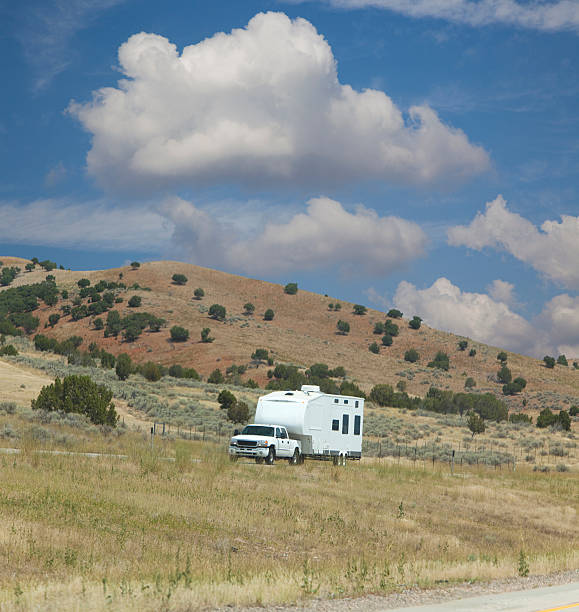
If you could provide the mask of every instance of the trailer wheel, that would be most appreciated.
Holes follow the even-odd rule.
[[[301,456],[298,448],[296,448],[293,455],[289,460],[290,465],[299,465],[301,462]]]
[[[269,465],[273,465],[275,461],[275,449],[272,447],[270,447],[269,452],[266,458],[265,459],[266,464]]]

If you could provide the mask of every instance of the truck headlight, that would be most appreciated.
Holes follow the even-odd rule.
[[[256,446],[261,447],[266,447],[268,446],[268,442],[267,440],[265,441],[257,441]]]
[[[236,446],[238,445],[236,440],[232,439],[230,442],[230,446]]]

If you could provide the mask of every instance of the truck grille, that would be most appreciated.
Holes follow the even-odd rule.
[[[252,448],[256,447],[257,443],[256,441],[244,440],[238,440],[238,443],[237,443],[239,447]]]

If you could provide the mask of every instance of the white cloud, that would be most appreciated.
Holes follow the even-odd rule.
[[[370,304],[374,304],[379,308],[383,310],[389,309],[391,302],[386,295],[380,294],[374,287],[370,287],[364,291],[364,292]]]
[[[548,330],[552,345],[556,349],[552,351],[555,355],[564,354],[568,357],[579,357],[579,297],[572,297],[566,294],[562,294],[555,297],[547,303],[537,321],[538,323],[537,327]]]
[[[227,222],[221,222],[206,212],[179,198],[169,199],[162,210],[175,226],[174,242],[186,253],[191,261],[207,265],[218,265],[248,273],[263,274],[282,271],[293,271],[338,267],[345,274],[387,274],[402,267],[409,261],[422,255],[427,242],[426,236],[417,224],[395,217],[379,217],[375,211],[357,205],[354,213],[348,212],[339,202],[323,197],[309,200],[306,212],[298,213],[286,222],[268,223],[254,236],[240,237]]]
[[[45,199],[23,204],[12,202],[0,202],[0,242],[11,244],[45,245],[80,249],[89,248],[123,250],[136,249],[161,249],[168,246],[172,229],[163,217],[154,211],[141,208],[117,208],[105,202],[88,202],[79,204],[57,199]]]
[[[514,0],[351,0],[324,0],[330,4],[337,7],[350,9],[370,7],[386,9],[414,18],[438,18],[472,26],[485,26],[493,24],[500,24],[544,31],[579,31],[579,4],[574,0],[538,1],[518,2]]]
[[[496,301],[504,303],[511,307],[515,306],[517,304],[514,292],[514,284],[498,279],[496,279],[486,288],[491,298]]]
[[[505,200],[499,195],[494,201],[487,203],[485,213],[478,213],[469,226],[456,226],[448,230],[448,243],[453,246],[465,246],[479,251],[486,247],[504,249],[518,259],[529,264],[548,278],[573,289],[579,288],[579,217],[563,215],[560,222],[554,221],[544,221],[539,230],[527,219],[507,209]]]
[[[420,290],[410,283],[404,281],[399,284],[394,297],[394,305],[409,315],[418,314],[429,326],[472,338],[482,342],[516,351],[525,352],[534,348],[531,344],[536,335],[530,323],[514,312],[504,303],[495,301],[486,294],[464,292],[445,278],[438,278],[430,288]]]
[[[384,92],[369,89],[359,92],[338,81],[336,62],[329,44],[306,19],[291,20],[283,13],[261,13],[252,18],[246,28],[225,32],[184,48],[181,54],[166,38],[153,34],[137,33],[119,48],[119,64],[125,77],[117,86],[96,91],[92,101],[81,105],[72,101],[68,109],[94,137],[87,158],[88,169],[105,187],[130,192],[186,185],[232,182],[253,186],[274,183],[320,185],[369,178],[409,184],[456,183],[488,169],[488,154],[480,147],[473,145],[462,131],[443,124],[433,109],[427,106],[411,106],[406,117]]]

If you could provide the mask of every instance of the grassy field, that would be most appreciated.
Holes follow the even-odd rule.
[[[296,468],[280,462],[271,468],[247,462],[229,464],[222,445],[178,440],[157,440],[152,451],[147,436],[133,432],[109,435],[91,432],[74,449],[124,454],[126,458],[39,454],[43,447],[57,448],[56,442],[44,445],[27,433],[19,439],[20,454],[0,455],[1,479],[0,510],[0,609],[75,609],[178,610],[230,604],[268,604],[297,601],[311,597],[339,597],[391,592],[407,585],[434,586],[440,581],[470,581],[517,575],[528,567],[532,574],[579,567],[576,476],[569,473],[541,474],[525,469],[498,472],[488,468],[458,468],[453,477],[442,464],[411,467],[388,459],[369,459],[340,468],[323,463],[308,463]],[[58,425],[64,435],[68,426]]]

